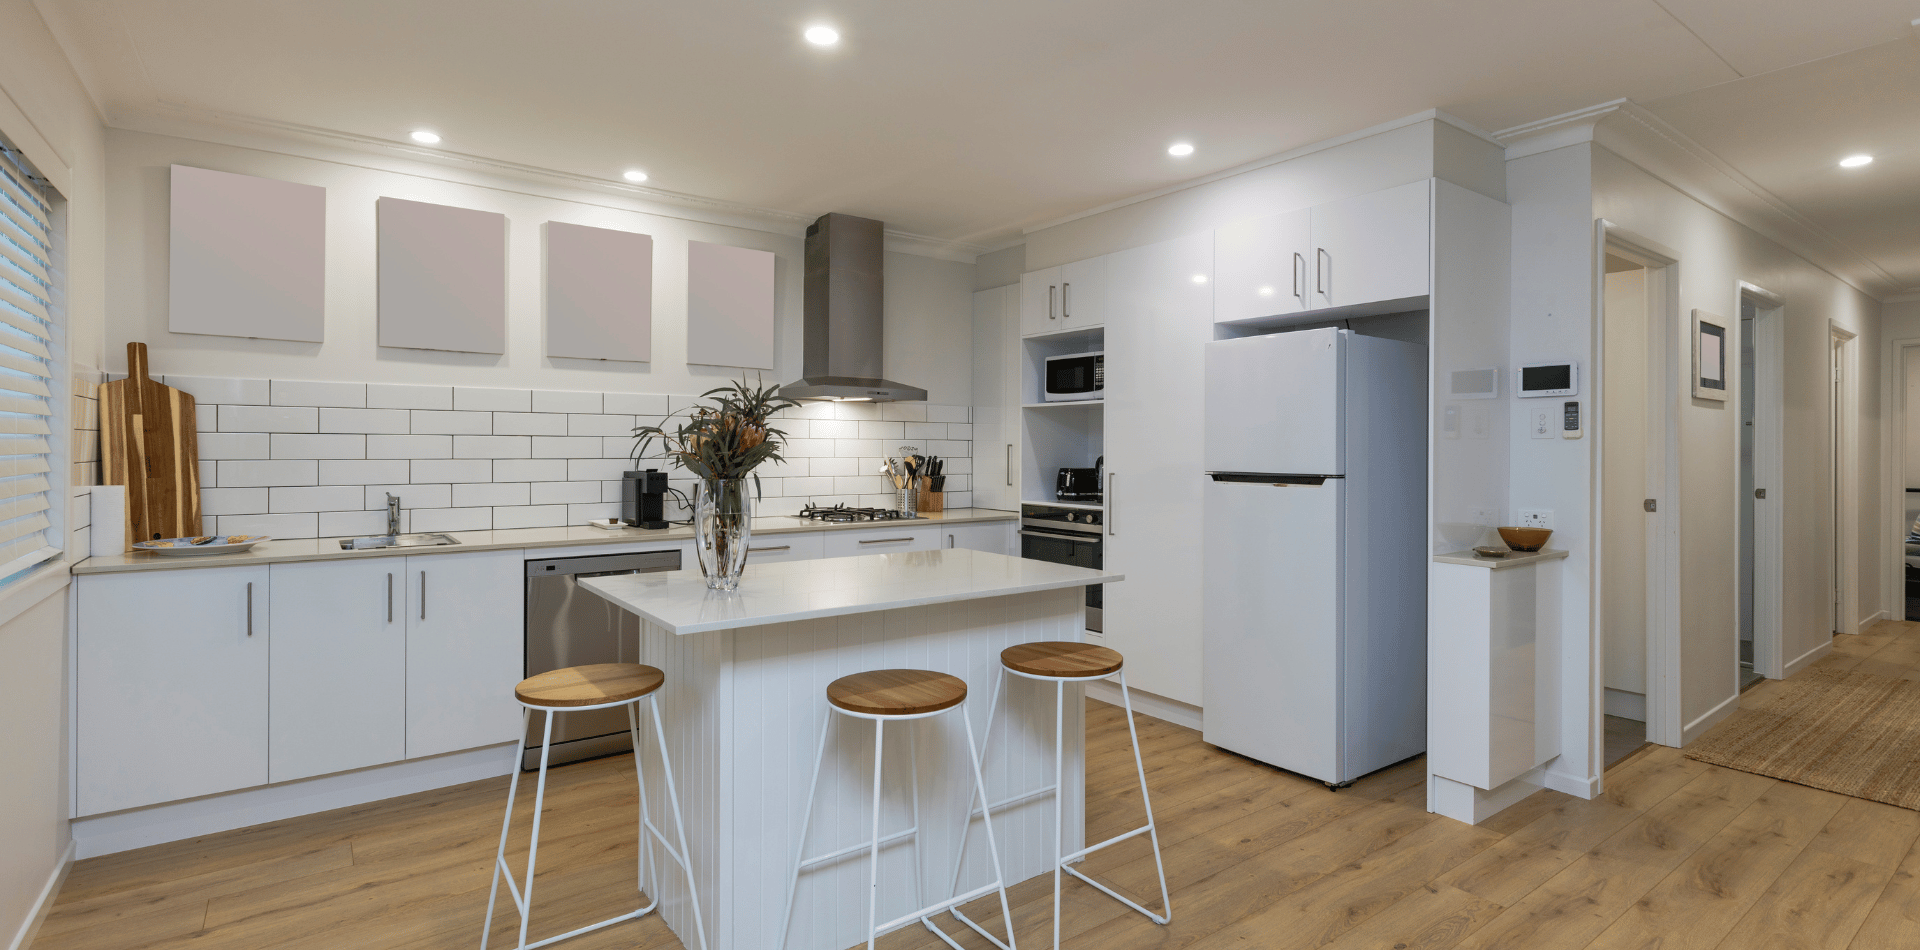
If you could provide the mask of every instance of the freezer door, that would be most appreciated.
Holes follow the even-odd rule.
[[[1203,612],[1203,678],[1204,738],[1208,743],[1327,782],[1342,782],[1340,755],[1341,716],[1340,689],[1343,518],[1346,486],[1340,478],[1318,485],[1209,482],[1205,502],[1205,598]]]
[[[1204,465],[1205,471],[1339,475],[1346,474],[1343,425],[1346,334],[1335,327],[1218,341],[1207,344]]]

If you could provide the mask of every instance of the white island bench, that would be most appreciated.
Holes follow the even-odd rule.
[[[709,592],[697,570],[585,579],[581,585],[642,618],[641,662],[664,669],[663,713],[711,950],[771,950],[780,946],[781,920],[829,683],[842,675],[884,668],[919,668],[959,675],[971,688],[967,713],[982,736],[1001,649],[1023,642],[1083,639],[1084,585],[1120,581],[1119,575],[959,548],[753,566],[733,593]],[[902,838],[882,847],[880,920],[890,919],[948,895],[969,783],[962,723],[950,714],[915,725],[921,818],[918,876],[925,894],[914,895],[914,849]],[[1046,786],[1052,778],[1052,687],[1016,679],[990,741],[986,781],[995,802]],[[873,729],[841,719],[830,738],[807,854],[823,854],[865,841],[868,831]],[[802,879],[786,946],[791,950],[840,950],[865,941],[867,869],[862,852],[811,870]],[[1053,802],[1034,796],[995,813],[996,836],[1010,884],[1051,870]],[[907,728],[888,731],[882,840],[912,824]],[[1081,706],[1069,702],[1065,820],[1068,851],[1080,848],[1084,828]],[[692,933],[684,884],[669,873],[658,883],[665,919],[685,941]],[[962,891],[990,881],[980,823],[975,822]],[[661,802],[658,767],[649,767],[649,800]]]

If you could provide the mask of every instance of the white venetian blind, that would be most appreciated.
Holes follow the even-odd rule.
[[[5,142],[0,142],[0,578],[6,578],[58,554],[61,548],[50,530],[54,366],[52,358],[61,312],[60,275],[56,266],[54,216],[48,194],[21,154]]]

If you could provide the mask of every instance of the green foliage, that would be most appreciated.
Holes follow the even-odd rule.
[[[702,394],[701,399],[710,401],[713,405],[694,405],[685,410],[688,416],[670,431],[662,426],[642,426],[634,428],[635,447],[631,457],[637,466],[656,440],[661,444],[659,457],[667,459],[693,476],[705,480],[753,478],[756,498],[761,491],[755,468],[766,461],[784,461],[781,453],[787,433],[768,424],[771,415],[800,403],[777,396],[778,387],[758,382],[750,388],[744,379]]]

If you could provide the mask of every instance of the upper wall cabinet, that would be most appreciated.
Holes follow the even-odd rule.
[[[1020,286],[1020,327],[1022,336],[1101,326],[1106,322],[1107,258],[1103,256],[1024,274]]]
[[[1430,280],[1430,185],[1424,180],[1276,216],[1239,222],[1216,231],[1216,322],[1235,322],[1333,309],[1364,309],[1428,295]]]
[[[773,349],[775,278],[775,255],[771,252],[689,240],[688,255],[688,294],[687,359],[688,363],[769,369],[774,368]]]
[[[644,362],[651,360],[652,236],[643,234],[549,221],[546,235],[547,265],[547,356]]]
[[[386,197],[378,198],[378,343],[382,346],[497,354],[505,351],[505,291],[506,217],[501,214]]]
[[[325,245],[325,188],[177,165],[171,168],[169,291],[169,329],[173,332],[311,342],[323,340]]]

